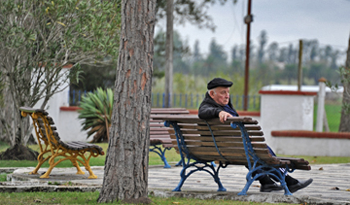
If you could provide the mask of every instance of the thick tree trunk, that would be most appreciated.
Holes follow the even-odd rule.
[[[350,78],[349,74],[350,68],[350,37],[349,39],[348,48],[347,52],[347,56],[345,65],[345,69],[347,74],[343,75],[342,77],[344,81],[343,84],[344,89],[343,93],[343,97],[342,104],[343,106],[341,114],[341,118],[339,128],[339,132],[350,132],[350,86]]]
[[[103,185],[97,202],[127,201],[136,199],[141,201],[147,198],[148,174],[149,129],[149,121],[151,106],[151,91],[153,63],[153,41],[155,18],[155,6],[156,0],[122,0],[122,17],[121,34],[116,83],[114,93],[114,101],[109,144],[105,166]]]

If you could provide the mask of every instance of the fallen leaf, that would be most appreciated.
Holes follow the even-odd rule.
[[[323,167],[320,167],[319,170],[322,170],[320,171],[324,170]]]
[[[172,204],[180,204],[180,202],[172,202]]]
[[[346,191],[350,191],[350,189],[346,189]]]
[[[331,188],[331,190],[339,190],[339,188],[338,187],[335,187]]]

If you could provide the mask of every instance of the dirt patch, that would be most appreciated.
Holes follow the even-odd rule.
[[[36,161],[39,154],[39,153],[23,145],[19,145],[17,144],[14,146],[9,148],[5,151],[1,153],[0,154],[0,160],[27,160]]]

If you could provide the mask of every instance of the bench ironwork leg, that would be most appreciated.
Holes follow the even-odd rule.
[[[273,167],[269,173],[270,176],[272,176],[280,182],[282,187],[283,187],[285,191],[284,195],[292,195],[292,194],[289,190],[289,189],[285,180],[285,177],[288,171],[293,172],[294,170],[289,171],[288,166],[286,170],[285,168],[285,173],[281,172],[279,168],[275,168]]]
[[[231,123],[231,127],[235,129],[238,126],[240,129],[242,134],[242,138],[245,150],[246,158],[247,156],[248,167],[249,171],[246,177],[247,182],[245,186],[241,192],[237,195],[246,195],[246,193],[253,182],[255,180],[259,177],[263,175],[267,175],[274,176],[281,184],[285,191],[285,195],[292,195],[287,186],[285,181],[285,177],[286,173],[281,172],[279,168],[277,166],[277,168],[272,165],[267,164],[261,160],[260,159],[255,153],[250,140],[249,135],[243,124],[244,123]],[[291,172],[294,170],[289,170],[287,166],[286,171]],[[251,162],[251,160],[252,158],[254,162],[252,166]],[[254,176],[253,178],[253,173],[258,173]],[[257,166],[258,163],[263,165]],[[261,172],[259,173],[256,172]]]
[[[181,158],[178,163],[174,165],[177,166],[181,166],[182,162]],[[211,163],[215,168],[216,166],[216,165],[214,161],[212,161]]]
[[[168,147],[163,150],[159,147],[157,145],[153,145],[154,148],[150,148],[149,151],[152,152],[153,152],[159,155],[162,160],[164,164],[164,168],[171,168],[171,167],[168,163],[165,156],[165,152],[166,150],[170,150],[171,148]]]
[[[219,171],[222,166],[223,168],[222,163],[215,171],[214,165],[215,165],[212,161],[211,163],[207,162],[202,162],[198,161],[190,155],[185,144],[184,143],[184,139],[183,137],[180,129],[176,122],[169,122],[167,120],[164,124],[167,128],[168,126],[169,128],[170,124],[174,127],[177,143],[181,157],[181,161],[178,163],[182,163],[183,167],[180,174],[181,178],[179,183],[178,186],[172,191],[181,191],[181,188],[185,181],[189,176],[195,172],[200,171],[205,171],[211,175],[214,179],[214,180],[218,185],[218,191],[226,191],[221,182],[219,176]],[[194,167],[195,169],[190,171],[187,175],[186,170],[191,167]],[[191,158],[197,162],[190,163]],[[204,164],[204,166],[195,166],[198,164]],[[205,168],[210,167],[211,171]],[[187,159],[187,163],[186,164],[185,159]]]
[[[76,159],[74,158],[69,160],[72,162],[72,163],[75,168],[76,166],[77,172],[76,174],[79,174],[83,175],[86,173],[82,171]]]
[[[266,165],[263,165],[256,167],[256,162],[252,167],[251,169],[246,176],[247,183],[243,189],[238,195],[246,195],[247,192],[252,183],[261,176],[266,175],[272,176],[273,177],[280,182],[285,191],[284,195],[292,195],[292,194],[289,190],[285,181],[285,174],[281,172],[280,172],[279,168],[274,167]],[[254,178],[252,174],[257,172],[257,171],[261,171],[261,173],[255,174]]]
[[[178,163],[174,165],[177,166],[181,166],[182,164],[182,159],[180,159]]]
[[[204,171],[210,174],[214,179],[214,180],[218,185],[218,190],[216,191],[221,191],[225,192],[226,190],[226,188],[224,188],[219,177],[219,171],[222,166],[219,166],[216,171],[212,163],[209,164],[205,162],[195,162],[190,164],[188,163],[184,166],[180,173],[181,178],[179,183],[175,189],[172,191],[181,191],[181,189],[186,179],[192,174],[198,171]],[[195,169],[190,171],[187,175],[186,172],[186,170],[191,167],[194,167]],[[204,166],[196,166],[199,164],[204,164]],[[205,168],[209,167],[211,170],[211,171]]]

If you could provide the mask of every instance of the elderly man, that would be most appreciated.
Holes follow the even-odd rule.
[[[224,79],[220,78],[215,78],[209,82],[207,86],[208,91],[204,99],[199,108],[198,114],[199,118],[204,119],[210,119],[219,117],[222,123],[227,120],[228,117],[238,116],[238,114],[232,105],[229,95],[230,88],[233,83]],[[276,184],[268,175],[264,175],[258,179],[261,184],[260,191],[265,192],[278,191],[283,189],[281,185]],[[309,179],[305,181],[300,181],[291,177],[292,176],[287,175],[285,179],[289,190],[293,193],[301,189],[306,187],[312,183],[313,179]],[[272,155],[276,156],[270,147],[268,147]],[[283,172],[285,170],[280,170]]]

